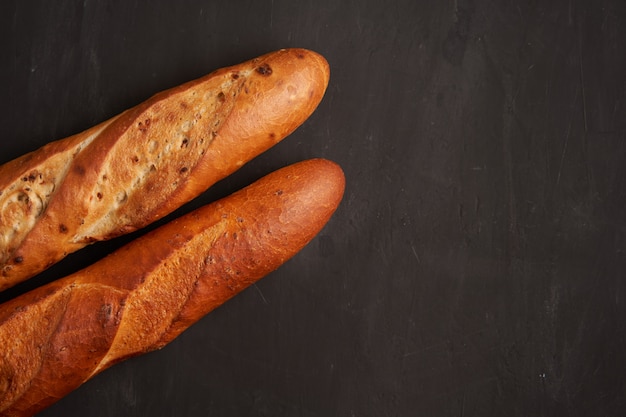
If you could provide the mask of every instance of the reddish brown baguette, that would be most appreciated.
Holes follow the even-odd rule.
[[[51,143],[33,152],[0,166],[0,291],[12,286],[37,274],[71,253],[93,242],[105,240],[139,229],[170,213],[287,136],[309,117],[321,100],[329,81],[329,69],[326,60],[316,53],[302,49],[287,49],[268,54],[242,64],[219,70],[204,77],[158,94],[145,102],[103,123],[77,135]]]
[[[304,247],[323,227],[337,208],[344,192],[344,175],[338,165],[322,158],[298,163],[276,171],[234,194],[173,221],[135,240],[86,269],[27,293],[0,306],[0,416],[30,416],[55,402],[101,371],[118,362],[162,347],[203,316],[260,278],[277,268]]]

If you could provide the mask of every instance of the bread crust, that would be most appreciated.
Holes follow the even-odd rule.
[[[160,93],[141,104],[80,134],[51,143],[0,167],[0,291],[10,287],[41,272],[67,255],[93,242],[107,240],[139,229],[170,213],[278,142],[291,133],[310,116],[322,99],[329,80],[329,67],[325,59],[317,53],[302,49],[286,49],[270,53],[241,64],[218,70],[204,77]]]
[[[341,201],[345,184],[343,172],[335,163],[320,158],[297,163],[274,172],[235,194],[185,215],[135,240],[98,262],[65,278],[38,288],[0,306],[0,413],[4,416],[29,416],[52,404],[101,371],[125,359],[161,348],[206,314],[254,282],[277,268],[301,250],[325,225]]]

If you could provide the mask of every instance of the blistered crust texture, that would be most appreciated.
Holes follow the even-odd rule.
[[[170,213],[287,136],[309,117],[323,97],[329,78],[328,64],[320,55],[304,49],[288,49],[274,52],[241,64],[216,71],[204,77],[158,94],[145,102],[100,125],[80,134],[53,143],[0,167],[0,290],[10,287],[40,272],[69,254],[93,242],[110,239],[141,228]]]
[[[277,268],[304,247],[325,225],[341,201],[344,189],[344,176],[337,164],[324,160],[308,160],[279,170],[227,198],[192,212],[145,235],[91,266],[70,276],[39,288],[0,306],[0,416],[29,416],[53,403],[101,371],[122,360],[162,347],[203,316],[254,282]]]

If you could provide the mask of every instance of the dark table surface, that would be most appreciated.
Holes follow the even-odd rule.
[[[341,207],[321,234],[288,264],[210,314],[162,350],[120,364],[93,379],[40,415],[50,416],[618,416],[626,410],[626,216],[626,2],[621,0],[497,1],[476,0],[304,1],[137,1],[4,0],[0,6],[1,53],[0,70],[0,162],[6,162],[45,143],[77,133],[140,102],[159,91],[272,50],[301,46],[321,52],[331,64],[332,77],[326,96],[314,115],[295,134],[204,194],[183,211],[224,196],[276,168],[307,158],[324,157],[338,162],[346,172],[347,188]],[[128,241],[123,238],[84,249],[22,286],[0,294],[2,301],[91,263]]]

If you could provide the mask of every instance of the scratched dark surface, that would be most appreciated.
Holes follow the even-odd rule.
[[[501,1],[472,0],[308,1],[267,0],[261,1],[42,1],[4,0],[0,6],[0,139],[0,163],[91,126],[166,88],[275,49],[294,46],[314,49],[328,58],[333,75],[325,98],[315,114],[292,136],[172,216],[227,194],[280,166],[311,157],[326,157],[341,164],[349,181],[342,206],[318,238],[288,264],[209,315],[164,349],[120,364],[93,379],[40,415],[48,416],[619,416],[626,410],[626,72],[626,2],[621,0]],[[0,302],[89,264],[125,242],[126,238],[86,248],[24,285],[1,294]]]

